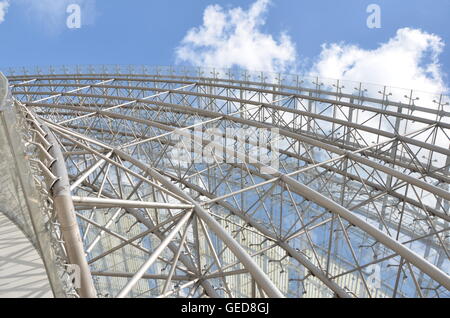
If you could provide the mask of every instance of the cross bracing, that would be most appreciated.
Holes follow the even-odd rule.
[[[450,165],[450,109],[447,96],[356,83],[226,70],[102,66],[65,68],[10,70],[8,76],[13,103],[18,115],[26,119],[29,145],[38,155],[34,162],[46,177],[49,194],[63,222],[76,222],[77,228],[62,234],[68,263],[80,264],[84,284],[77,291],[80,296],[133,297],[448,297],[450,285],[449,239]],[[255,152],[263,139],[271,140],[265,149],[270,156],[277,152],[277,166],[269,164]]]

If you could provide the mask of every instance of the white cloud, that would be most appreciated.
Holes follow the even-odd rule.
[[[266,13],[271,0],[257,0],[247,11],[240,7],[224,10],[220,5],[212,5],[205,8],[202,26],[189,30],[187,34],[176,51],[177,62],[187,62],[196,66],[224,68],[238,67],[250,70],[263,70],[267,72],[291,72],[296,60],[296,51],[295,46],[287,34],[283,32],[277,40],[271,35],[263,32],[262,28],[265,23]]]
[[[64,18],[66,9],[67,1],[65,0],[61,1],[45,0],[41,0],[37,1],[33,0],[21,0],[20,2],[27,7],[27,11],[31,18],[44,27],[49,31],[55,31],[63,26],[64,26]]]
[[[5,17],[9,6],[9,1],[7,0],[3,0],[5,1],[0,1],[0,23],[3,23],[5,21]]]
[[[298,72],[297,65],[305,65],[299,60],[295,45],[287,33],[282,33],[277,39],[262,30],[265,23],[270,0],[257,0],[246,10],[239,7],[226,10],[218,5],[210,5],[204,10],[203,24],[188,31],[176,51],[176,58],[178,63],[186,62],[194,66],[227,68],[236,66],[248,70],[271,72]],[[322,51],[311,68],[300,70],[303,74],[325,78],[340,79],[398,87],[436,93],[448,90],[439,58],[444,48],[444,41],[438,36],[418,29],[404,28],[398,30],[394,37],[372,50],[366,50],[356,45],[341,43],[322,44]]]
[[[374,83],[379,85],[362,85],[367,91],[367,96],[381,98],[382,84],[390,87],[387,92],[391,101],[409,103],[410,90],[414,90],[412,97],[418,99],[414,101],[415,105],[433,109],[438,109],[439,94],[448,90],[445,80],[445,75],[440,64],[439,59],[445,45],[442,39],[438,36],[418,29],[404,28],[398,30],[395,36],[385,43],[372,50],[365,50],[356,45],[340,44],[323,44],[321,53],[308,75],[324,78],[347,80],[365,83]],[[379,117],[374,117],[372,112],[360,112],[356,123],[375,128],[380,128]],[[406,131],[403,121],[400,131],[409,133],[428,126],[422,123],[408,124]],[[447,149],[449,145],[448,139],[442,131],[437,131],[438,145]],[[360,136],[369,144],[373,142],[378,142],[378,136],[367,132],[360,132]],[[410,146],[412,152],[419,158],[428,157],[429,153],[425,150]],[[393,120],[389,123],[386,119],[381,122],[381,128],[386,131],[394,133]],[[415,111],[415,116],[432,120],[436,120],[436,115],[426,112]],[[446,157],[435,153],[433,157],[437,161],[436,165],[442,167],[445,163]],[[429,131],[414,138],[418,141],[429,142]],[[337,119],[347,120],[343,113],[338,113]],[[347,85],[345,89],[352,90],[354,86]]]
[[[382,44],[374,50],[365,50],[355,45],[341,44],[324,44],[320,55],[311,70],[309,75],[317,75],[324,78],[345,79],[355,81],[381,84],[389,86],[412,89],[435,93],[446,91],[443,71],[439,62],[439,57],[444,47],[444,42],[439,36],[416,29],[404,28],[398,30],[396,35],[387,42]]]
[[[66,20],[68,16],[67,7],[71,4],[78,4],[81,8],[81,15],[82,27],[94,23],[95,15],[95,0],[17,0],[18,3],[27,8],[27,12],[31,19],[32,20],[37,23],[47,31],[51,33],[58,33],[66,28]]]

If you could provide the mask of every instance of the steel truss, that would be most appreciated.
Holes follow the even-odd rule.
[[[60,225],[69,262],[80,265],[83,282],[77,293],[85,297],[450,297],[449,225],[450,217],[450,110],[447,97],[361,84],[226,70],[100,66],[41,70],[10,70],[8,76],[16,110],[26,118],[33,139],[31,143],[41,154],[39,159]],[[254,154],[264,134],[276,129],[279,148],[279,168],[267,173],[268,164]],[[205,157],[204,149],[221,148],[222,154],[215,153],[200,161],[184,161],[174,156],[181,141],[191,158]],[[248,138],[224,135],[229,128],[255,132]],[[198,147],[191,147],[180,136],[194,140]],[[208,135],[211,139],[198,138],[199,133]],[[276,150],[269,145],[267,150],[273,154]]]

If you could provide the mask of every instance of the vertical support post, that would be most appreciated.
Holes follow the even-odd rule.
[[[86,259],[83,244],[76,217],[71,193],[69,180],[63,155],[54,135],[45,125],[41,128],[48,134],[47,139],[53,146],[49,151],[50,155],[56,160],[51,169],[54,175],[59,178],[52,189],[52,194],[54,203],[54,207],[60,226],[69,261],[74,265],[80,266],[80,287],[78,291],[81,298],[95,298],[97,297],[89,266]]]

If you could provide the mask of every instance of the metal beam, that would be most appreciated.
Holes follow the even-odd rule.
[[[167,209],[171,210],[182,209],[191,209],[195,206],[184,204],[177,204],[154,202],[149,202],[137,201],[125,200],[103,199],[99,198],[87,197],[72,196],[72,199],[75,206],[80,207],[86,207],[109,208],[119,207],[126,208],[139,208],[162,209]]]
[[[388,247],[410,262],[425,273],[438,282],[448,290],[450,290],[450,277],[443,271],[427,261],[422,257],[405,246],[384,233],[372,225],[368,223],[350,211],[323,195],[311,189],[295,180],[290,177],[285,176],[281,176],[282,181],[289,185],[294,190],[309,200],[337,214],[352,224],[360,228],[380,242]]]
[[[161,243],[158,247],[145,263],[139,269],[136,274],[134,274],[130,281],[124,286],[117,296],[117,298],[123,298],[129,294],[133,288],[142,277],[158,258],[164,250],[171,242],[179,232],[192,215],[192,211],[185,214],[177,224],[171,232]]]
[[[81,297],[88,298],[95,298],[97,294],[95,289],[90,271],[84,252],[84,248],[75,214],[70,188],[69,180],[63,155],[55,137],[51,131],[43,124],[42,129],[47,132],[47,139],[52,146],[49,152],[56,160],[51,169],[54,174],[60,179],[53,186],[52,191],[54,207],[59,222],[61,226],[62,235],[68,256],[70,262],[79,266],[80,272],[81,287],[79,291]]]

